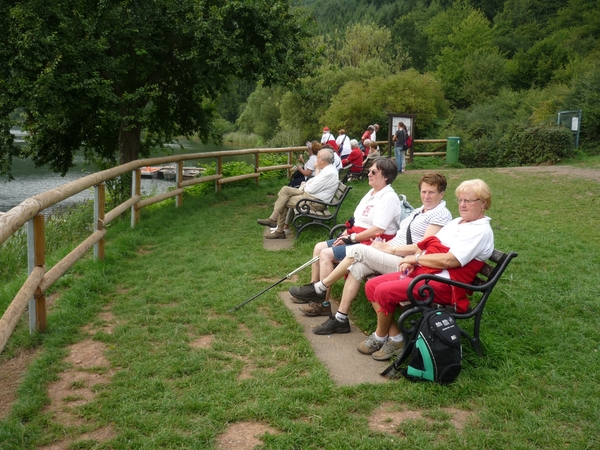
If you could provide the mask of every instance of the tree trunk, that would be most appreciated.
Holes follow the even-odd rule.
[[[120,164],[124,164],[138,159],[139,157],[141,145],[141,127],[139,126],[133,127],[124,122],[120,125],[119,136]]]

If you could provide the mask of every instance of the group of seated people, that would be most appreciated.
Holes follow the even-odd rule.
[[[350,167],[351,173],[362,173],[364,162],[367,158],[374,159],[380,155],[376,141],[376,133],[380,128],[377,124],[369,126],[363,135],[360,141],[351,138],[346,134],[346,130],[340,128],[337,139],[335,138],[328,127],[324,127],[321,143],[324,147],[328,146],[336,151],[340,157],[343,168]]]
[[[302,198],[318,199],[326,203],[330,202],[335,194],[338,185],[339,171],[344,167],[350,166],[350,172],[361,173],[363,169],[363,154],[356,140],[352,139],[349,143],[351,150],[343,160],[329,143],[333,136],[328,141],[324,131],[325,144],[315,141],[307,143],[308,157],[306,161],[300,156],[294,173],[288,185],[279,191],[274,210],[270,217],[266,219],[260,219],[256,221],[261,225],[270,227],[273,231],[265,237],[269,239],[285,239],[289,231],[289,223],[291,219],[289,213]],[[324,208],[324,206],[315,204],[314,209]],[[346,141],[342,140],[340,150]],[[328,161],[324,165],[323,161]]]
[[[408,300],[407,289],[413,278],[420,274],[428,273],[470,284],[494,250],[494,237],[486,211],[491,205],[491,191],[487,184],[479,179],[463,181],[455,190],[460,217],[453,219],[444,199],[448,181],[442,173],[427,173],[421,176],[418,185],[422,205],[400,222],[400,199],[391,186],[398,173],[396,162],[392,159],[376,158],[368,173],[370,189],[355,208],[353,217],[346,225],[346,230],[337,238],[317,243],[312,254],[320,257],[312,266],[310,284],[289,288],[293,302],[301,304],[300,310],[308,316],[328,316],[327,320],[313,329],[314,333],[321,335],[351,332],[348,317],[351,304],[359,292],[363,279],[370,277],[365,285],[366,297],[371,303],[377,316],[376,331],[358,345],[358,351],[379,360],[389,360],[403,349],[403,338],[394,320],[394,314],[399,304]],[[323,147],[317,154],[314,165],[318,173],[296,188],[286,186],[280,190],[272,215],[267,219],[258,220],[259,224],[276,228],[268,239],[285,238],[284,225],[287,208],[293,208],[301,198],[317,198],[329,201],[333,196],[338,184],[337,171],[334,166],[334,151]],[[430,280],[436,294],[435,303],[452,306],[458,312],[465,312],[470,304],[465,290]],[[339,307],[334,316],[327,298],[327,291],[335,282],[346,277]],[[423,281],[415,286],[414,295],[419,296],[417,292]]]
[[[314,256],[319,255],[319,260],[313,264],[310,283],[289,289],[293,302],[303,304],[299,310],[310,316],[328,316],[327,320],[313,329],[314,333],[321,335],[351,332],[348,317],[351,303],[360,291],[361,283],[366,277],[372,276],[365,285],[366,298],[371,302],[377,316],[377,329],[366,340],[358,345],[358,351],[379,360],[388,360],[403,349],[403,338],[394,320],[394,314],[399,304],[408,300],[407,289],[414,276],[424,273],[433,273],[442,277],[470,283],[493,252],[494,240],[489,218],[484,214],[491,204],[491,192],[486,183],[479,179],[464,181],[456,189],[460,218],[453,219],[443,200],[448,183],[441,173],[426,173],[419,180],[419,190],[422,204],[400,223],[395,220],[399,213],[399,200],[390,185],[398,173],[393,160],[382,159],[375,162],[369,174],[369,182],[372,188],[363,198],[354,212],[354,223],[339,238],[318,243],[314,249]],[[457,312],[465,312],[470,304],[465,291],[433,280],[430,284],[436,291],[436,303],[453,306]],[[346,277],[338,310],[333,316],[326,292],[335,282]],[[417,290],[422,284],[418,282],[413,293],[418,297]]]

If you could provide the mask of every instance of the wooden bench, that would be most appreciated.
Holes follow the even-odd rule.
[[[352,188],[351,186],[346,186],[340,181],[335,194],[329,203],[318,200],[308,199],[303,199],[298,202],[294,209],[294,216],[291,223],[294,227],[296,231],[296,237],[298,237],[304,229],[310,226],[320,226],[327,229],[329,233],[336,225],[338,213],[343,202]],[[323,205],[324,209],[314,210],[315,205]]]
[[[492,255],[480,271],[472,285],[429,274],[417,275],[410,284],[407,293],[410,301],[400,305],[404,311],[398,319],[398,328],[402,332],[405,342],[409,342],[415,325],[414,314],[420,314],[433,308],[443,308],[456,319],[460,320],[474,318],[474,324],[472,336],[461,327],[461,335],[467,339],[480,358],[483,354],[480,337],[480,327],[483,311],[486,303],[495,286],[508,265],[513,258],[517,257],[518,253],[512,252],[506,254],[498,250],[494,250]],[[435,289],[426,283],[431,280],[462,288],[474,292],[478,292],[482,294],[478,300],[471,298],[469,311],[462,313],[458,313],[451,307],[435,304]],[[425,279],[425,284],[419,288],[420,299],[414,298],[413,293],[415,285]]]

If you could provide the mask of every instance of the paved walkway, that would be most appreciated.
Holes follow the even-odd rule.
[[[328,336],[316,335],[311,329],[323,322],[328,318],[323,316],[315,317],[308,317],[298,310],[299,304],[293,303],[289,293],[286,291],[279,294],[286,306],[291,310],[299,324],[303,326],[305,336],[313,348],[317,356],[327,368],[334,382],[339,385],[356,385],[364,383],[383,383],[389,380],[379,374],[390,364],[386,362],[376,361],[370,356],[359,353],[356,348],[359,343],[366,338],[363,332],[356,327],[351,321],[351,332],[343,334],[333,334]],[[263,239],[264,249],[275,251],[291,247],[295,239],[293,234],[286,239],[277,239],[273,240]],[[333,314],[337,311],[337,303],[331,301]],[[271,232],[269,227],[264,227],[263,237]]]
[[[286,239],[263,239],[263,245],[265,249],[275,251],[290,248],[295,240],[295,235],[292,230],[292,233],[288,235]],[[263,233],[263,237],[271,233],[270,228],[265,226]]]
[[[370,356],[359,353],[355,347],[367,337],[351,322],[351,333],[333,334],[328,336],[316,335],[311,329],[323,322],[328,318],[323,316],[317,317],[309,317],[305,315],[298,309],[300,305],[292,302],[290,295],[287,291],[279,294],[283,302],[292,312],[297,320],[304,327],[304,335],[312,346],[317,356],[325,365],[335,383],[339,385],[356,385],[364,383],[383,383],[389,380],[379,374],[390,364],[386,362],[376,361]],[[331,301],[333,314],[337,311],[337,304]]]

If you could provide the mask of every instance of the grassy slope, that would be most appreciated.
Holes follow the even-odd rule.
[[[384,401],[393,400],[408,407],[425,408],[439,415],[439,408],[453,406],[472,411],[475,417],[460,434],[449,427],[414,422],[403,426],[400,444],[411,448],[592,448],[600,445],[598,428],[600,405],[597,314],[599,314],[597,269],[600,265],[599,206],[600,182],[549,173],[499,173],[494,170],[445,170],[449,179],[448,206],[456,214],[453,190],[464,179],[481,177],[493,188],[492,222],[498,249],[520,253],[502,278],[487,307],[481,333],[488,355],[480,360],[466,347],[463,373],[453,385],[412,384],[403,380],[376,386],[336,387],[302,335],[301,329],[278,299],[275,288],[233,314],[226,311],[274,282],[310,258],[312,246],[323,233],[305,233],[292,249],[276,252],[265,251],[255,218],[266,217],[278,186],[253,186],[243,190],[227,189],[214,199],[187,198],[181,208],[170,207],[143,212],[141,224],[132,232],[125,221],[109,230],[106,263],[83,262],[58,287],[62,296],[50,315],[48,333],[33,340],[42,343],[43,352],[30,369],[10,418],[0,423],[1,448],[30,448],[62,439],[63,429],[52,423],[42,409],[47,400],[45,387],[64,367],[65,346],[83,337],[80,326],[93,321],[101,307],[109,304],[118,322],[112,335],[98,333],[95,338],[109,345],[107,355],[115,372],[111,385],[102,388],[95,401],[81,408],[82,415],[113,426],[118,435],[108,448],[210,448],[229,423],[244,420],[261,421],[282,432],[266,438],[265,448],[398,448],[398,438],[369,430],[366,417]],[[408,172],[393,184],[416,205],[418,174]],[[365,331],[373,331],[374,321],[363,295],[353,313]],[[356,183],[342,217],[348,216],[369,185]],[[211,349],[192,349],[189,343],[204,335],[214,335]],[[238,379],[241,372],[249,367],[252,378]],[[25,340],[22,327],[12,340]],[[300,275],[302,283],[309,279],[309,270]]]

